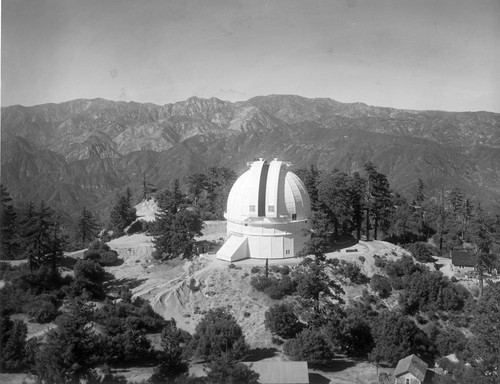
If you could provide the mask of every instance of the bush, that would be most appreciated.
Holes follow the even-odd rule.
[[[225,308],[216,308],[209,310],[197,325],[190,348],[195,356],[206,359],[213,360],[225,353],[229,354],[237,360],[245,356],[248,350],[241,327],[237,323],[235,318]]]
[[[364,284],[369,280],[367,276],[362,273],[360,267],[356,264],[344,261],[341,261],[338,267],[338,273],[347,278],[354,284]]]
[[[303,325],[299,322],[298,318],[294,312],[292,306],[285,304],[278,304],[271,307],[265,314],[265,326],[273,333],[286,339],[293,338],[303,329]]]
[[[374,255],[374,264],[377,268],[384,269],[386,266],[387,265],[387,261],[380,256],[378,255]]]
[[[96,322],[104,326],[106,332],[112,335],[125,332],[127,328],[132,327],[133,329],[148,332],[158,332],[165,326],[166,322],[163,317],[156,313],[147,302],[142,303],[136,299],[134,303],[122,302],[115,304],[107,300],[102,307],[95,312]]]
[[[377,274],[376,274],[372,277],[371,282],[371,284],[370,284],[373,291],[377,292],[378,294],[381,298],[385,298],[389,297],[392,291],[391,283],[390,282],[388,278]]]
[[[431,248],[426,243],[422,242],[415,242],[417,243],[412,243],[407,245],[406,248],[412,255],[417,261],[426,263],[428,262],[432,262],[435,260],[434,259],[430,250]]]
[[[142,221],[138,220],[134,222],[127,228],[126,234],[129,235],[142,232],[144,231],[143,225]]]
[[[78,260],[75,265],[73,269],[74,269],[74,274],[76,279],[86,281],[93,283],[102,283],[105,279],[105,272],[103,268],[99,264],[94,261],[90,260]]]
[[[307,361],[310,367],[320,366],[328,364],[334,356],[334,355],[325,339],[319,330],[313,329],[305,329],[293,339],[287,341],[284,346],[284,352],[296,361]]]
[[[92,260],[97,262],[103,266],[109,266],[116,265],[118,261],[118,253],[110,248],[107,244],[98,240],[95,240],[89,244],[89,250],[85,251],[83,256],[84,260]]]
[[[58,310],[56,306],[50,301],[46,300],[35,300],[31,305],[28,314],[30,319],[38,323],[48,323],[55,319],[59,315]]]
[[[285,265],[281,267],[280,272],[281,274],[285,276],[290,274],[291,270],[289,266]]]
[[[255,289],[263,292],[273,299],[281,299],[286,296],[293,294],[296,290],[296,285],[288,275],[284,276],[280,279],[273,277],[268,277],[261,275],[252,277],[251,284]]]
[[[258,273],[261,271],[261,268],[257,266],[253,266],[251,269],[251,273],[253,274]]]

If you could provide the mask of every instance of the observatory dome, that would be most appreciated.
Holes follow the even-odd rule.
[[[248,164],[250,168],[236,180],[229,194],[225,216],[227,220],[227,241],[218,253],[218,257],[225,260],[232,261],[248,257],[255,258],[276,258],[293,257],[300,251],[308,237],[303,230],[309,228],[308,220],[311,213],[310,199],[303,182],[293,173],[287,170],[290,164],[276,159],[269,162],[261,159]]]

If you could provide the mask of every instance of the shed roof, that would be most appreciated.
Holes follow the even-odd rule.
[[[421,359],[417,355],[412,354],[400,360],[397,365],[393,375],[396,377],[409,373],[413,374],[419,381],[423,382],[427,371],[427,364]]]
[[[456,266],[458,266],[473,267],[477,265],[477,256],[474,254],[466,250],[461,249],[459,250],[452,250],[451,252],[452,264]]]
[[[260,362],[247,363],[252,370],[260,375],[259,383],[264,384],[308,384],[309,382],[308,365],[306,361],[258,361]]]

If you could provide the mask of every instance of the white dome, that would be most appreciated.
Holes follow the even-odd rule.
[[[294,173],[288,171],[288,163],[276,160],[270,162],[259,160],[250,164],[250,169],[240,176],[234,184],[228,196],[227,209],[225,215],[228,221],[236,222],[247,221],[288,221],[305,220],[310,216],[311,212],[310,200],[305,185]]]

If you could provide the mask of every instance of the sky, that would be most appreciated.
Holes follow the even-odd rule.
[[[306,97],[326,97],[342,102],[363,102],[371,105],[423,110],[473,111],[482,110],[500,112],[500,0],[158,0],[2,0],[1,53],[1,106],[17,104],[30,105],[98,97],[113,100],[151,102],[159,105],[184,100],[192,96],[238,101],[261,95],[278,94],[294,94]]]

